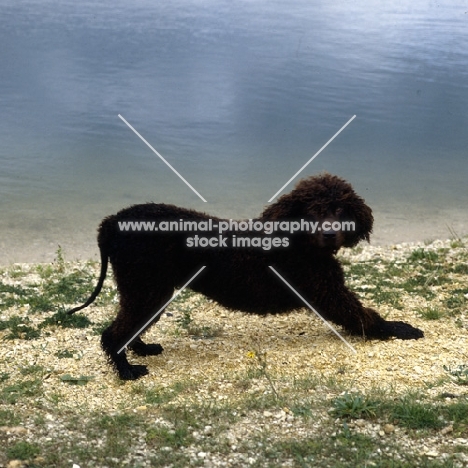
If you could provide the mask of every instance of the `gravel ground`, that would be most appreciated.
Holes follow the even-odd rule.
[[[148,365],[150,374],[139,381],[122,384],[109,367],[100,348],[100,337],[91,328],[48,327],[35,340],[5,339],[9,330],[1,330],[0,371],[9,377],[1,384],[4,389],[26,379],[25,369],[37,369],[42,389],[37,394],[20,396],[14,406],[7,402],[0,404],[0,410],[14,412],[19,418],[17,422],[0,427],[0,442],[8,446],[22,440],[45,448],[58,439],[66,446],[102,448],[106,438],[88,438],[85,428],[88,415],[111,415],[132,414],[151,422],[151,426],[174,431],[174,422],[160,411],[161,405],[148,403],[144,396],[147,391],[173,391],[182,381],[188,390],[176,392],[171,405],[202,405],[208,402],[228,405],[235,418],[223,428],[209,419],[190,429],[190,444],[158,446],[158,454],[179,450],[192,466],[272,466],[256,454],[260,449],[247,450],[248,442],[265,433],[273,440],[311,440],[326,436],[333,438],[342,426],[341,420],[331,418],[328,404],[345,390],[368,396],[377,390],[391,398],[420,390],[428,400],[443,397],[446,403],[467,398],[466,388],[449,376],[444,366],[454,368],[468,362],[468,274],[453,278],[453,283],[465,290],[466,301],[456,319],[448,315],[436,320],[425,320],[418,312],[419,308],[432,305],[440,307],[450,293],[450,289],[434,288],[435,297],[429,301],[408,293],[403,298],[403,311],[384,304],[376,305],[368,296],[359,294],[367,305],[375,307],[388,319],[406,321],[425,331],[425,338],[417,341],[364,341],[360,338],[344,336],[358,353],[353,353],[311,313],[304,309],[287,315],[260,317],[227,310],[195,293],[182,302],[170,305],[159,323],[146,334],[146,341],[161,343],[165,349],[163,355],[145,358],[129,355],[129,361]],[[379,442],[377,457],[399,450],[438,464],[424,466],[468,466],[468,435],[455,430],[449,420],[439,430],[415,433],[393,422],[365,418],[349,419],[348,430]],[[463,252],[466,265],[467,242],[461,242],[454,248],[452,241],[436,241],[431,244],[405,244],[386,247],[367,246],[340,254],[344,264],[375,261],[405,263],[410,253],[418,249],[433,250],[447,249],[447,259],[456,263]],[[148,425],[130,428],[131,440],[126,454],[101,461],[89,459],[83,464],[77,451],[75,459],[64,459],[55,466],[181,466],[173,462],[158,464],[150,461],[153,449],[148,442]],[[248,395],[258,398],[275,393],[291,398],[296,390],[301,396],[316,397],[321,403],[310,418],[301,417],[287,406],[275,405],[253,408],[246,415],[242,401]],[[13,285],[41,282],[35,266],[22,264],[3,270],[3,283]],[[54,311],[30,314],[28,304],[13,306],[1,312],[0,319],[4,321],[15,315],[29,316],[31,326],[37,326]],[[23,461],[8,456],[0,448],[0,466],[46,466],[47,457],[44,451]],[[116,306],[96,304],[82,312],[94,323],[103,323],[113,318]],[[69,385],[61,379],[66,375],[93,377],[86,385]],[[68,270],[91,270],[97,279],[99,267],[77,262],[66,266]],[[295,381],[315,380],[314,389],[298,391]],[[191,328],[182,326],[181,305],[190,312]],[[229,449],[207,450],[210,437]],[[295,457],[282,460],[281,466],[299,466]],[[358,285],[365,291],[365,284],[354,276],[350,281],[351,287]],[[11,275],[12,268],[23,272],[25,276]],[[57,357],[64,349],[69,351],[69,357]],[[370,461],[366,466],[383,466]]]

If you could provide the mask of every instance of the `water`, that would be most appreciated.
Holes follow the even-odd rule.
[[[149,201],[173,203],[228,217],[250,217],[259,213],[270,197],[354,115],[358,117],[303,171],[304,176],[326,170],[347,178],[374,209],[376,219],[374,243],[391,243],[449,236],[452,229],[459,235],[468,233],[466,210],[468,199],[468,2],[371,2],[364,0],[348,3],[305,1],[112,1],[90,2],[17,1],[3,0],[0,5],[0,100],[2,115],[0,122],[0,250],[2,263],[52,260],[59,244],[71,258],[96,256],[95,231],[101,218],[131,204]],[[209,202],[204,203],[117,117],[121,113]]]

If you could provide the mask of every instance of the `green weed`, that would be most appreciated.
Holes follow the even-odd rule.
[[[77,314],[69,315],[66,311],[62,309],[51,316],[45,319],[39,326],[41,328],[48,326],[58,326],[64,328],[85,328],[89,327],[92,323],[87,317],[81,314]]]
[[[390,415],[392,419],[402,426],[412,429],[441,429],[445,424],[439,417],[439,409],[433,405],[416,401],[411,397],[409,398],[403,398],[391,405],[390,410]]]
[[[344,418],[355,418],[353,419],[374,417],[377,406],[375,402],[360,394],[351,394],[346,392],[345,394],[335,399],[332,404],[331,414],[337,417]]]
[[[451,376],[455,378],[456,383],[460,385],[468,385],[468,365],[460,365],[453,369],[449,367],[444,365],[443,368],[446,372],[448,372]]]
[[[28,325],[30,323],[30,319],[27,317],[21,317],[14,315],[7,320],[1,321],[0,319],[0,330],[5,330],[9,329],[10,333],[4,338],[9,339],[18,339],[31,340],[39,337],[40,333],[37,329],[32,326]]]
[[[40,449],[38,445],[29,443],[25,441],[20,441],[11,447],[7,449],[7,457],[11,459],[27,460],[31,459],[35,457],[40,453]]]
[[[32,380],[26,380],[12,385],[6,386],[0,391],[0,394],[5,402],[9,404],[14,404],[23,398],[32,397],[36,397],[42,395],[43,391],[42,386],[42,381],[38,379]]]
[[[444,314],[440,311],[440,309],[430,306],[425,308],[421,308],[417,310],[418,314],[423,318],[427,320],[438,320],[442,318],[443,318]]]

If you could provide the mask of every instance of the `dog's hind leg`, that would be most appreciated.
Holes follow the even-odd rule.
[[[115,320],[104,332],[101,339],[102,347],[121,378],[125,380],[134,380],[148,373],[146,366],[130,364],[127,360],[125,346],[134,351],[137,355],[144,356],[160,354],[163,350],[162,346],[158,344],[146,344],[139,337],[148,326],[144,326],[171,296],[173,289],[162,282],[155,282],[154,276],[147,271],[140,271],[143,269],[133,268],[126,265],[125,276],[120,276],[120,268],[114,270],[120,295],[120,310]],[[154,323],[159,320],[159,316],[154,319]]]
[[[131,365],[127,360],[125,347],[134,351],[136,355],[143,356],[157,355],[162,353],[163,349],[160,344],[147,344],[143,342],[139,335],[130,342],[135,333],[139,332],[140,328],[144,325],[144,321],[138,319],[138,316],[145,315],[146,321],[150,318],[145,314],[141,314],[141,308],[137,308],[139,313],[130,313],[136,309],[126,307],[121,304],[121,309],[115,321],[103,332],[101,340],[102,347],[122,380],[134,380],[149,373],[145,365]]]
[[[110,363],[112,364],[122,380],[135,380],[142,376],[147,375],[148,373],[147,367],[143,365],[132,365],[128,362],[125,349],[119,352],[120,347],[115,344],[119,342],[115,340],[115,332],[112,325],[103,332],[101,339],[101,345],[108,358]]]

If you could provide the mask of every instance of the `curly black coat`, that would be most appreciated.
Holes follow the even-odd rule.
[[[328,221],[334,229],[317,229],[314,233],[301,231],[292,235],[280,231],[269,235],[257,231],[241,232],[227,231],[223,235],[228,238],[226,247],[187,247],[187,238],[194,233],[157,231],[149,232],[120,230],[118,223],[124,221],[206,221],[210,219],[217,223],[223,220],[199,212],[170,205],[150,203],[132,206],[104,219],[99,228],[98,241],[102,262],[101,275],[96,289],[85,304],[68,312],[73,313],[89,305],[98,295],[106,275],[108,260],[111,264],[120,296],[120,310],[115,320],[103,333],[101,341],[104,351],[122,379],[136,379],[148,373],[146,366],[129,364],[124,351],[118,352],[130,339],[171,297],[175,288],[180,288],[205,264],[205,269],[190,285],[191,289],[212,298],[225,307],[257,314],[282,313],[305,306],[302,302],[268,267],[273,266],[295,289],[327,319],[341,326],[350,333],[368,338],[387,339],[392,336],[402,339],[417,339],[423,337],[423,332],[403,322],[386,321],[375,311],[362,305],[356,295],[346,287],[342,268],[334,254],[342,247],[352,247],[362,240],[369,240],[373,222],[372,211],[345,180],[329,174],[322,174],[301,180],[291,193],[281,196],[278,201],[265,209],[256,221],[297,221],[302,219],[322,223]],[[277,237],[281,246],[268,249],[260,247],[232,248],[232,236],[255,238],[260,242],[268,238]],[[139,336],[127,346],[139,355],[157,355],[164,349],[158,344],[145,344]],[[355,230],[335,229],[338,225],[333,221],[350,221],[355,223]],[[218,238],[218,233],[199,233],[201,235]]]

